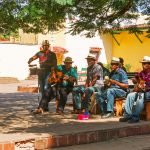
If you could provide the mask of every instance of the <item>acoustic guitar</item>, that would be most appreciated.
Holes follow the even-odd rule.
[[[145,80],[144,80],[140,78],[136,81],[138,82],[134,85],[134,87],[133,91],[136,92],[145,92]]]
[[[61,80],[62,80],[64,75],[63,74],[62,72],[56,71],[51,71],[51,73],[48,79],[48,83],[52,84],[61,82]]]

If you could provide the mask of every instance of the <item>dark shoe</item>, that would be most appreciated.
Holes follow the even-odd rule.
[[[104,113],[99,114],[101,115],[101,117],[107,114],[103,112]]]
[[[71,110],[71,114],[80,114],[82,111],[80,109],[76,109],[72,111]]]
[[[108,113],[102,116],[101,118],[103,119],[110,118],[114,117],[114,113],[112,112],[110,113]]]
[[[127,123],[138,123],[140,121],[138,120],[131,119],[127,121],[129,122]]]
[[[56,110],[56,115],[62,115],[63,113],[64,112],[60,110]]]
[[[132,118],[121,118],[120,117],[119,122],[126,122],[130,120]]]

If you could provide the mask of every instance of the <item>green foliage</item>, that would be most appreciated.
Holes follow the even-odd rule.
[[[43,32],[41,33],[46,33],[50,31],[56,31],[64,27],[64,23],[67,17],[72,20],[69,31],[72,35],[81,34],[81,33],[89,37],[93,37],[97,31],[101,33],[108,32],[112,32],[111,28],[119,28],[122,21],[130,22],[133,19],[137,19],[139,16],[133,12],[140,12],[149,15],[150,13],[150,0],[4,0],[0,2],[0,33],[9,34],[10,32],[14,32],[18,29],[21,28],[26,32],[38,33]],[[130,30],[130,33],[134,33],[138,34],[143,32],[136,30],[134,28]],[[147,19],[150,20],[149,16]],[[149,31],[148,34],[149,36]]]
[[[125,64],[125,69],[126,67],[127,72],[130,72],[130,70],[132,66],[129,64]]]
[[[108,64],[104,64],[104,67],[108,69],[110,71],[111,70],[111,66],[109,62]]]

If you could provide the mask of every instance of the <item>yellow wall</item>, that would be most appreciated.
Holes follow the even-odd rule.
[[[113,38],[112,51],[112,56],[120,57],[124,58],[124,64],[131,64],[131,70],[129,71],[139,71],[141,68],[141,63],[138,62],[142,59],[143,59],[143,56],[150,56],[150,38],[147,38],[145,37],[146,33],[145,33],[142,35],[138,35],[139,37],[142,41],[142,43],[140,43],[140,42],[134,34],[127,34],[129,33],[124,31],[119,34],[115,34],[115,37],[120,44],[120,46],[118,45],[117,44]]]

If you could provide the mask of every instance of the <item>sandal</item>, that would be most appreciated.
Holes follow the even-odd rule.
[[[43,109],[41,108],[39,108],[35,110],[32,112],[35,114],[43,114]]]

